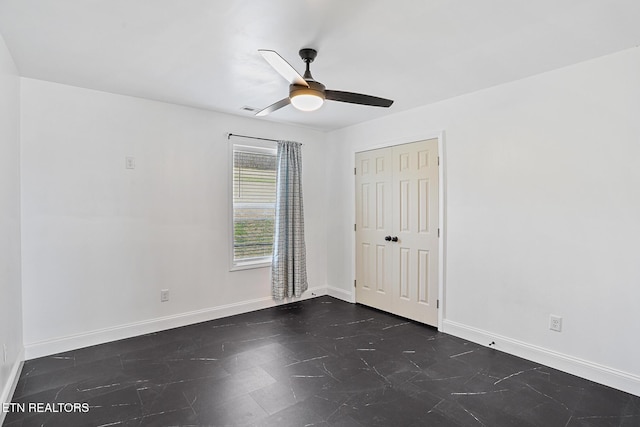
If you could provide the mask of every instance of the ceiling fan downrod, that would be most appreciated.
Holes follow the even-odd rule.
[[[310,80],[314,81],[310,71],[310,63],[312,63],[317,55],[317,50],[309,48],[304,48],[299,51],[299,55],[306,65],[306,69],[303,78],[306,80]]]

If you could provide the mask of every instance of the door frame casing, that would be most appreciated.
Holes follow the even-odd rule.
[[[355,167],[356,161],[356,153],[385,148],[426,140],[437,139],[438,143],[438,150],[439,164],[438,173],[439,177],[438,190],[438,209],[439,213],[438,226],[440,233],[438,244],[439,257],[438,262],[438,296],[439,304],[437,329],[441,330],[445,315],[446,305],[445,301],[446,295],[445,291],[446,289],[446,222],[446,165],[445,132],[441,130],[417,134],[386,141],[365,147],[356,147],[350,152],[351,160],[350,164]],[[351,236],[352,257],[351,264],[352,277],[355,282],[356,275],[356,236],[355,229]],[[353,219],[353,223],[357,223],[355,215],[356,210],[355,205],[356,201],[355,192],[355,178],[352,185]],[[351,302],[356,304],[356,297],[355,288],[351,286]]]

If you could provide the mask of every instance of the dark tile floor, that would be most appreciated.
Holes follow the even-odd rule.
[[[85,403],[89,412],[65,412],[64,406],[49,406],[62,412],[8,412],[4,426],[228,426],[237,425],[276,426],[545,426],[640,426],[640,398],[441,333],[431,328],[358,305],[353,305],[326,296],[311,300],[95,346],[26,362],[12,402],[27,404]]]

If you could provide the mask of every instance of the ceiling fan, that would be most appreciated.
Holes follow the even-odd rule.
[[[290,83],[289,90],[289,96],[257,112],[255,116],[264,116],[290,104],[301,111],[313,111],[319,109],[323,104],[325,100],[344,102],[379,107],[389,107],[395,101],[373,96],[350,92],[327,90],[324,85],[313,78],[310,71],[310,64],[317,57],[317,51],[310,48],[303,48],[298,53],[307,66],[303,77],[285,60],[276,52],[272,50],[258,50],[264,59],[280,74]]]

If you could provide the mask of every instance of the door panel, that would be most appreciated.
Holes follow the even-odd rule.
[[[392,147],[392,156],[397,167],[394,171],[393,181],[397,183],[398,195],[394,197],[393,207],[394,211],[393,220],[399,241],[395,244],[398,249],[396,265],[398,269],[397,278],[409,277],[407,296],[398,298],[394,303],[394,313],[429,325],[437,325],[438,274],[438,188],[437,139],[425,141]]]
[[[376,258],[376,289],[378,293],[382,294],[386,294],[387,283],[386,268],[388,263],[387,258],[386,247],[383,245],[379,245],[375,248],[377,249]]]
[[[430,325],[437,325],[438,273],[438,166],[437,139],[374,150],[356,154],[356,301],[368,305]],[[397,237],[397,241],[385,241],[386,236]],[[368,166],[375,164],[375,171]],[[375,187],[375,196],[370,190]],[[373,285],[370,278],[375,278]]]
[[[356,290],[357,298],[361,303],[389,311],[392,260],[388,245],[384,239],[390,232],[392,224],[391,193],[391,184],[392,170],[391,153],[384,150],[376,150],[364,153],[357,157],[356,174],[356,222],[357,226],[356,239],[356,279],[359,284]]]
[[[410,249],[406,248],[400,248],[400,288],[399,296],[406,300],[410,299],[409,291],[410,285]]]

